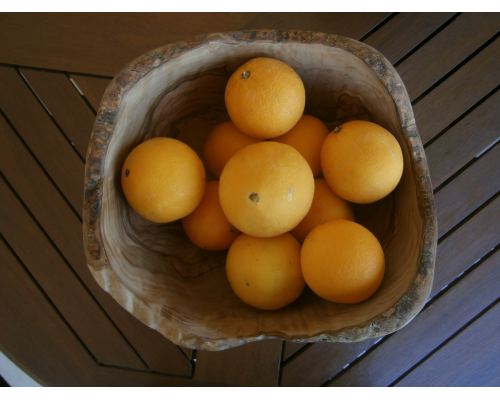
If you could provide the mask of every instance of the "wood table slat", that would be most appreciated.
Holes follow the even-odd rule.
[[[434,188],[440,185],[476,156],[480,154],[486,149],[490,147],[500,136],[498,129],[500,125],[500,114],[498,110],[500,107],[500,92],[497,92],[489,98],[433,142],[426,150],[426,155]]]
[[[84,166],[80,158],[51,120],[49,116],[23,81],[14,68],[0,66],[0,107],[14,126],[19,134],[42,164],[77,213],[81,216],[81,210],[83,195],[83,186],[82,181],[84,173]]]
[[[36,380],[45,385],[81,385],[90,384],[88,371],[95,363],[50,304],[24,269],[2,240],[0,240],[0,258],[2,262],[2,279],[0,279],[0,318],[2,329],[0,329],[0,348],[24,370]],[[48,362],[56,357],[58,362]]]
[[[147,327],[126,311],[105,292],[100,288],[85,264],[81,228],[81,223],[67,205],[46,176],[2,117],[0,115],[0,169],[27,205],[41,226],[75,270],[82,281],[103,307],[152,370],[187,376],[191,371],[190,362],[180,353],[178,348],[155,331]],[[74,177],[83,184],[83,177]],[[19,165],[23,165],[22,174],[19,169]]]
[[[46,106],[64,132],[70,139],[83,159],[87,151],[88,142],[94,121],[94,115],[65,74],[22,68],[20,71],[27,79],[30,85]]]
[[[492,13],[466,13],[460,15],[444,29],[397,67],[398,71],[404,82],[412,100],[414,100],[462,61],[497,33],[500,29],[500,14]]]
[[[500,212],[500,199],[496,199],[449,236],[438,246],[436,266],[434,281],[431,297],[435,295],[442,287],[455,279],[500,242],[500,234],[496,225],[496,218]],[[372,340],[358,343],[316,343],[283,367],[282,380],[282,385],[319,385],[341,372],[346,364],[352,363],[361,353],[366,351],[376,342]],[[407,328],[411,329],[412,323]],[[307,375],[303,371],[308,371]]]
[[[359,362],[335,379],[331,384],[335,386],[387,386],[400,377],[402,373],[408,370],[441,344],[498,298],[498,283],[500,279],[500,252],[497,252],[453,287],[415,318],[411,324],[388,338]]]
[[[497,337],[500,329],[500,305],[496,305],[448,343],[397,384],[400,386],[485,386],[494,387],[500,385],[500,342]]]
[[[286,341],[285,340],[282,363],[283,362],[285,362],[292,356],[305,346],[308,344],[298,342]]]
[[[263,28],[286,29],[307,29],[341,34],[359,38],[370,31],[389,15],[388,13],[139,13],[122,13],[118,14],[96,13],[12,13],[0,15],[0,38],[10,38],[2,41],[0,49],[0,62],[12,64],[108,76],[113,76],[130,61],[147,51],[166,44],[189,39],[201,33]]]
[[[98,366],[85,350],[79,341],[58,314],[2,240],[0,240],[0,258],[2,262],[2,278],[0,282],[0,319],[2,327],[0,331],[0,349],[35,379],[42,384],[50,386],[151,386],[155,385],[174,386],[204,385],[204,382],[194,382],[190,379],[102,366]]]
[[[242,346],[222,351],[211,352],[209,351],[198,351],[194,378],[217,385],[244,386],[274,386],[278,385],[278,379],[281,349],[281,341],[276,339],[271,339],[252,343]]]
[[[76,85],[83,95],[89,102],[95,111],[97,111],[99,107],[101,100],[105,90],[109,84],[111,80],[106,78],[101,78],[82,75],[72,74],[71,73],[70,77]]]
[[[462,220],[466,216],[483,203],[500,191],[500,145],[496,145],[483,156],[453,180],[453,184],[444,186],[435,196],[437,207],[438,228],[441,236]]]
[[[500,41],[496,40],[484,49],[419,101],[414,107],[415,118],[420,135],[424,144],[428,142],[476,103],[498,86],[498,76],[500,76],[500,65],[496,60],[500,51]]]
[[[430,297],[434,296],[442,290],[452,281],[461,275],[471,265],[482,257],[500,243],[500,231],[498,230],[497,221],[500,214],[500,199],[498,198],[477,213],[472,219],[468,221],[439,244],[437,251],[436,264],[438,271],[435,275],[431,292]]]
[[[68,322],[78,334],[94,356],[100,363],[138,368],[143,368],[144,364],[135,354],[93,299],[85,290],[28,214],[2,179],[0,179],[0,194],[2,206],[0,210],[0,229],[9,243]]]
[[[384,55],[392,64],[396,63],[400,60],[442,25],[455,15],[452,13],[428,13],[400,13],[385,24],[366,39],[365,43],[372,46],[384,54]]]

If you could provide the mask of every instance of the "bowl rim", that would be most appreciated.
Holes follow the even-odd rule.
[[[274,338],[303,342],[329,341],[334,342],[355,342],[388,334],[400,329],[412,320],[424,306],[432,286],[437,243],[437,225],[432,186],[425,153],[416,125],[411,103],[402,79],[389,61],[379,52],[370,46],[354,39],[335,34],[297,30],[269,30],[265,29],[203,34],[188,41],[173,43],[151,50],[132,61],[115,76],[106,89],[99,107],[91,135],[86,156],[82,223],[84,247],[88,268],[103,290],[107,292],[123,307],[141,321],[178,345],[205,350],[220,350],[263,339]],[[123,96],[142,78],[156,68],[190,50],[217,41],[231,43],[264,41],[269,42],[319,44],[348,51],[366,64],[376,75],[393,99],[403,135],[408,146],[416,183],[418,207],[423,220],[423,226],[417,270],[408,290],[387,310],[360,324],[330,331],[323,331],[310,336],[291,336],[283,332],[260,332],[246,337],[206,338],[165,329],[152,317],[147,304],[137,297],[122,284],[110,284],[119,281],[107,259],[100,232],[100,217],[103,188],[103,171],[105,158]]]

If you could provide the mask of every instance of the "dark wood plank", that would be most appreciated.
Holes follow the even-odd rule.
[[[496,225],[496,220],[500,212],[500,199],[496,199],[485,208],[446,238],[438,247],[433,289],[430,298],[434,296],[445,285],[454,280],[500,242],[500,234]],[[376,342],[372,340],[358,343],[341,344],[317,343],[310,347],[283,367],[282,380],[282,385],[319,385],[340,373],[346,365],[351,363],[361,354],[367,351]],[[409,323],[407,329],[411,331],[413,323]]]
[[[155,331],[145,326],[127,312],[99,287],[86,266],[82,243],[81,224],[77,217],[70,209],[20,141],[0,115],[0,169],[29,208],[44,230],[68,261],[85,285],[104,308],[127,339],[140,354],[150,368],[159,371],[183,375],[190,374],[191,366],[187,359],[181,354],[178,348]],[[83,176],[75,177],[78,181],[83,182]],[[19,165],[24,165],[20,174]]]
[[[446,232],[458,223],[466,216],[500,190],[500,146],[496,145],[483,156],[453,180],[453,184],[444,186],[435,196],[437,207],[437,215],[439,223],[438,228],[441,234]]]
[[[75,74],[71,74],[70,77],[73,82],[81,93],[89,102],[95,111],[97,111],[99,107],[101,99],[107,86],[109,85],[110,79]]]
[[[77,154],[54,124],[48,115],[14,69],[9,67],[0,67],[0,107],[14,125],[23,139],[53,179],[56,184],[78,214],[81,214],[81,208],[83,196],[83,189],[82,178],[84,174],[84,167],[82,161]]]
[[[449,290],[415,318],[411,324],[390,337],[378,346],[358,363],[354,365],[334,380],[331,384],[335,386],[388,386],[446,340],[498,298],[498,283],[500,279],[500,251],[493,256],[491,257]]]
[[[19,65],[40,67],[75,72],[91,73],[100,75],[113,76],[127,63],[139,55],[151,49],[170,43],[188,39],[202,33],[262,28],[287,29],[307,29],[341,34],[358,38],[367,33],[388,15],[388,13],[144,13],[140,14],[134,13],[109,14],[103,13],[47,13],[41,14],[25,13],[0,14],[0,37],[10,39],[4,40],[0,50],[0,62]]]
[[[500,73],[500,65],[496,60],[500,50],[500,41],[496,40],[474,57],[418,102],[414,107],[415,116],[420,135],[424,144],[430,140],[459,117],[463,113],[494,89],[498,84],[498,77]]]
[[[466,13],[460,15],[444,29],[397,67],[412,100],[419,96],[448,72],[492,37],[500,30],[500,14],[490,13]]]
[[[400,382],[398,386],[486,386],[492,387],[500,385],[500,342],[498,334],[500,327],[500,306],[497,305],[482,316],[412,372]]]
[[[367,38],[365,42],[383,53],[386,58],[392,63],[396,63],[406,55],[448,20],[454,16],[454,13],[399,13]]]
[[[278,383],[278,378],[281,348],[281,340],[274,339],[253,343],[227,350],[215,352],[202,351],[198,352],[196,367],[194,376],[196,380],[200,380],[217,385],[244,386],[276,386]]]
[[[438,186],[464,166],[476,156],[482,154],[483,151],[491,146],[499,137],[498,128],[500,125],[500,113],[497,112],[500,107],[500,93],[498,91],[490,97],[438,138],[426,149],[426,153],[432,180],[434,188]]]
[[[164,375],[99,366],[94,361],[71,330],[37,286],[23,267],[0,239],[0,258],[2,262],[2,278],[0,282],[0,320],[2,328],[0,332],[0,349],[11,359],[36,380],[45,385],[54,386],[148,386],[156,385],[173,386],[188,386],[193,384],[203,385],[203,381],[196,383],[189,379],[172,377]]]
[[[285,341],[284,345],[282,362],[286,361],[298,351],[303,348],[307,344],[298,342]]]
[[[65,74],[22,68],[20,71],[26,78],[31,86],[46,106],[64,132],[69,138],[81,157],[85,158],[87,147],[95,116],[66,76]]]
[[[468,221],[439,244],[437,251],[436,265],[437,267],[430,298],[434,296],[442,290],[452,281],[458,277],[474,263],[495,247],[500,241],[500,231],[498,230],[497,221],[500,214],[500,199],[497,198],[476,214],[472,219]]]
[[[90,295],[85,290],[30,217],[8,187],[3,179],[0,179],[0,195],[2,206],[0,210],[0,229],[8,242],[15,250],[43,289],[51,299],[64,317],[78,334],[94,356],[100,363],[138,368],[144,368],[143,364]]]

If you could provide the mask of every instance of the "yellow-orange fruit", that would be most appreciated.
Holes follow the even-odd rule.
[[[328,128],[322,121],[315,117],[310,115],[303,115],[296,125],[289,131],[285,134],[275,139],[276,141],[290,145],[299,151],[309,164],[314,176],[320,175],[321,171],[320,156],[322,145],[329,132]]]
[[[369,230],[354,222],[340,219],[341,220],[333,220],[318,226],[309,233],[302,246],[301,255],[301,264],[303,275],[307,285],[318,295],[327,301],[349,304],[359,303],[371,297],[379,287],[383,280],[385,265],[383,250],[378,240]]]
[[[142,217],[153,222],[163,223],[173,221],[184,217],[193,211],[198,205],[202,198],[205,188],[205,171],[202,162],[194,151],[181,141],[172,138],[162,137],[158,137],[144,141],[132,150],[124,162],[121,173],[121,183],[124,194],[130,206]]]
[[[204,249],[211,250],[223,250],[228,248],[234,239],[238,236],[239,232],[229,223],[222,210],[219,203],[218,192],[219,181],[209,181],[206,185],[205,193],[198,207],[190,214],[182,220],[183,229],[186,234],[194,244]]]
[[[236,152],[250,144],[257,143],[259,140],[244,134],[230,121],[217,124],[210,132],[205,141],[203,153],[206,167],[214,176],[219,177],[226,163]]]
[[[347,200],[356,203],[369,203],[374,202],[384,197],[394,190],[400,180],[403,170],[403,156],[399,144],[393,135],[383,127],[371,122],[358,120],[345,123],[328,135],[323,144],[321,155],[321,162],[323,174],[328,184],[336,194]]]
[[[300,265],[300,245],[292,235],[287,233],[273,238],[257,238],[242,234],[233,242],[228,253],[226,261],[226,275],[232,289],[241,300],[254,307],[266,310],[274,310],[288,305],[299,297],[305,286]]]
[[[354,213],[351,204],[338,196],[329,188],[324,179],[318,177],[315,181],[315,188],[314,195],[311,207],[309,211],[302,221],[292,231],[293,235],[301,242],[303,241],[309,232],[319,225],[334,219],[346,219],[354,222]]]
[[[237,152],[227,163],[220,177],[219,194],[220,203],[224,213],[232,225],[242,232],[257,237],[270,237],[279,235],[293,229],[303,218],[309,210],[314,194],[314,179],[309,166],[300,153],[291,146],[271,141],[267,141],[250,145]]]
[[[305,103],[305,88],[299,75],[287,64],[276,59],[265,57],[257,57],[240,66],[231,76],[225,88],[225,100],[226,108],[232,121],[240,130],[248,135],[261,139],[274,138],[287,132],[295,125],[303,114]]]

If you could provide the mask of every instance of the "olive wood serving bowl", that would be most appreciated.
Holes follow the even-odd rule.
[[[170,44],[144,54],[132,62],[115,77],[105,91],[92,132],[86,159],[83,217],[83,237],[88,266],[100,286],[134,316],[175,343],[189,348],[219,350],[270,337],[306,342],[320,341],[351,342],[385,335],[403,327],[421,310],[431,289],[435,260],[437,231],[432,189],[424,150],[418,134],[410,101],[403,83],[393,66],[375,49],[358,41],[337,35],[312,32],[261,30],[206,35],[192,41]],[[278,311],[260,311],[244,304],[232,293],[225,276],[225,253],[204,251],[192,245],[184,234],[180,223],[158,224],[147,222],[134,213],[126,202],[120,188],[120,169],[126,156],[134,146],[152,136],[173,136],[188,143],[199,153],[205,137],[212,125],[228,119],[224,105],[224,88],[230,73],[248,59],[263,55],[277,58],[290,64],[302,77],[306,90],[306,112],[321,118],[332,128],[348,119],[367,119],[382,125],[395,135],[402,148],[404,159],[404,172],[400,183],[394,192],[379,202],[355,208],[358,221],[370,229],[382,243],[386,259],[386,272],[381,288],[368,300],[356,305],[342,305],[324,301],[307,289],[296,302]]]

